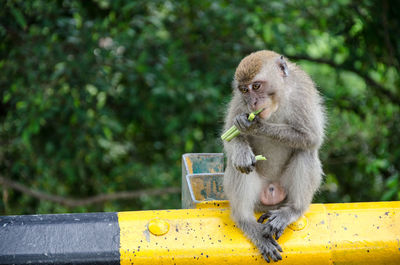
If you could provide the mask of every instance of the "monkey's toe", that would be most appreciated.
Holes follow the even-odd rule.
[[[278,243],[272,238],[264,238],[263,243],[260,247],[259,245],[259,249],[265,260],[269,263],[271,258],[274,261],[282,260],[282,255],[278,252],[282,252],[282,250]]]
[[[266,220],[271,216],[271,213],[269,212],[267,212],[263,214],[258,218],[257,222],[259,223],[262,223]]]
[[[280,220],[283,218],[278,218],[275,214],[271,214],[267,221],[264,225],[263,234],[264,237],[274,237],[277,239],[279,239],[283,233],[285,228],[287,227],[286,222],[283,221],[285,220]]]
[[[276,232],[275,236],[277,240],[281,237],[284,231],[284,229],[280,229],[280,230]]]

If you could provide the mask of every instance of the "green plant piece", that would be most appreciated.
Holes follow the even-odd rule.
[[[240,131],[236,129],[236,131],[229,135],[225,140],[229,142],[230,141],[234,138],[240,134]]]
[[[231,128],[227,130],[224,134],[221,135],[221,139],[223,140],[225,139],[232,133],[237,129],[235,128],[237,127],[233,126]]]
[[[259,155],[255,156],[256,161],[260,161],[267,160],[263,155]]]

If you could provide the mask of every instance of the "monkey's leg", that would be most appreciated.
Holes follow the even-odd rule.
[[[287,190],[287,201],[280,209],[269,211],[266,215],[259,219],[261,222],[266,217],[268,218],[263,233],[266,236],[273,236],[277,239],[281,236],[285,228],[290,224],[298,219],[308,208],[315,192],[318,188],[320,184],[322,172],[321,165],[316,151],[297,151],[293,156],[286,168],[281,177],[281,183]]]
[[[282,259],[280,253],[282,250],[278,243],[271,237],[264,237],[263,234],[265,224],[261,224],[257,222],[254,216],[254,209],[255,203],[259,200],[261,185],[260,177],[254,171],[249,174],[242,174],[228,164],[228,166],[224,178],[224,188],[228,196],[231,205],[232,217],[238,226],[260,251],[266,261],[270,263],[270,259],[277,261]]]

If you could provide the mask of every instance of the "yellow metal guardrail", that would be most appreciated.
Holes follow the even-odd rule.
[[[183,207],[193,209],[141,211],[132,212],[10,216],[0,216],[0,264],[108,264],[219,264],[267,264],[251,242],[247,240],[231,219],[229,206],[223,193],[222,181],[223,177],[223,154],[185,154],[183,157],[182,200]],[[283,249],[281,264],[400,264],[400,202],[376,202],[372,203],[313,204],[304,216],[288,227],[278,241]]]
[[[164,264],[267,264],[259,252],[243,235],[230,218],[230,211],[227,203],[222,201],[199,202],[196,209],[102,213],[11,216],[0,216],[0,264]],[[283,249],[281,264],[400,264],[400,202],[379,202],[373,203],[323,204],[312,204],[305,216],[286,229],[279,241]]]
[[[232,222],[227,202],[211,202],[199,203],[196,209],[128,212],[118,212],[118,217],[120,229],[120,264],[127,264],[263,264],[267,264],[258,251]],[[312,204],[305,216],[287,228],[282,236],[278,241],[283,249],[281,264],[400,264],[400,202],[377,202],[373,203],[319,204]]]

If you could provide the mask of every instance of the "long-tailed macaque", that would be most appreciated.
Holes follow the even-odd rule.
[[[321,182],[322,170],[318,154],[324,135],[324,111],[321,98],[309,76],[297,66],[275,52],[265,50],[251,53],[241,61],[236,70],[233,83],[233,97],[230,103],[225,122],[225,131],[234,124],[241,134],[228,142],[224,140],[224,147],[227,157],[227,165],[224,177],[224,190],[230,202],[233,219],[246,236],[256,245],[267,262],[281,260],[282,249],[276,241],[288,225],[298,219],[308,208]],[[265,109],[252,121],[247,120],[249,113],[261,109]],[[267,161],[255,161],[255,155],[265,155]],[[264,213],[257,222],[254,215],[255,211]]]

